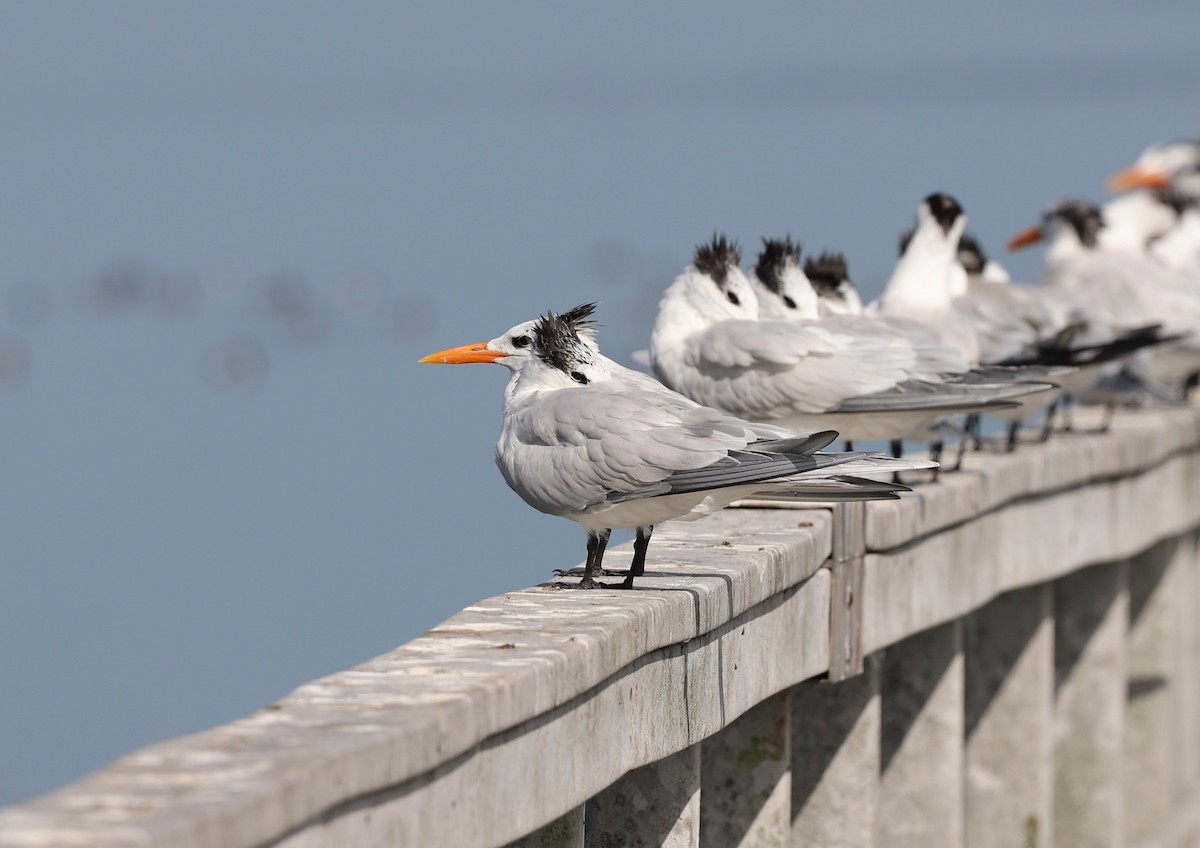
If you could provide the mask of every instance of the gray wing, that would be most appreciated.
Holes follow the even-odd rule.
[[[835,411],[862,413],[904,410],[923,410],[949,412],[1008,407],[1008,399],[1051,390],[1053,384],[1037,382],[1011,382],[1004,384],[964,382],[926,383],[911,381],[889,390],[852,399],[844,403]]]
[[[652,485],[629,491],[609,493],[608,501],[616,503],[648,497],[676,494],[777,481],[845,463],[855,457],[847,454],[824,454],[763,450],[732,451],[723,459],[699,469],[676,472]],[[834,432],[825,444],[837,437]]]
[[[762,319],[762,321],[724,321],[690,338],[680,357],[678,372],[667,375],[676,389],[699,402],[754,419],[779,419],[795,413],[818,413],[835,408],[848,398],[880,391],[908,379],[917,359],[910,345],[883,334],[876,338],[844,334],[816,325]]]
[[[1034,347],[1039,337],[1037,327],[1048,323],[1048,316],[1028,313],[1037,312],[1037,302],[1024,296],[1023,291],[1009,284],[977,283],[965,294],[956,299],[952,306],[956,316],[970,325],[979,343],[979,358],[981,362],[1002,362],[1018,356]]]
[[[959,349],[946,344],[933,335],[928,328],[916,321],[882,315],[856,315],[833,316],[823,319],[821,324],[836,332],[849,332],[859,336],[888,337],[902,342],[912,348],[915,355],[915,363],[908,373],[908,379],[933,380],[942,375],[959,373],[969,370],[970,366]]]
[[[534,507],[556,515],[577,512],[621,494],[639,497],[673,490],[672,486],[717,487],[742,479],[766,479],[796,470],[799,459],[837,437],[832,432],[796,441],[790,453],[779,453],[761,440],[761,428],[728,414],[679,400],[663,387],[647,388],[623,380],[611,388],[592,386],[535,393],[509,407],[497,449],[497,463],[510,486]],[[713,473],[688,478],[687,473],[702,471],[717,464]],[[729,459],[734,452],[746,452],[745,458]],[[677,482],[663,482],[682,474]]]

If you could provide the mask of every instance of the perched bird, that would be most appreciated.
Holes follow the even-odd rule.
[[[489,342],[448,349],[424,357],[420,362],[447,364],[497,362],[512,372],[504,394],[503,423],[495,458],[507,484],[533,508],[579,522],[587,533],[587,560],[580,588],[595,588],[612,528],[637,528],[633,562],[621,586],[628,589],[643,571],[653,525],[671,519],[696,520],[756,492],[779,493],[796,500],[825,501],[893,498],[906,487],[859,478],[853,475],[935,467],[933,463],[898,460],[860,452],[820,453],[839,434],[830,431],[801,436],[779,427],[754,423],[700,405],[662,386],[650,376],[626,368],[600,354],[590,322],[595,304],[584,304],[561,314],[550,313],[518,325]]]
[[[964,232],[959,241],[956,257],[967,273],[969,291],[981,284],[999,284],[1011,282],[1011,275],[1001,264],[987,256],[977,238],[968,232]]]
[[[967,362],[960,351],[945,344],[928,327],[917,320],[871,311],[865,314],[831,316],[821,319],[821,325],[858,338],[892,337],[910,345],[917,357],[917,363],[925,369],[911,374],[912,378],[955,384],[972,383],[1010,384],[1021,381],[1043,380],[1060,374],[1063,369],[1029,368],[1005,368],[975,369]],[[755,278],[761,313],[797,321],[811,320],[819,311],[819,296],[811,279],[799,266],[799,249],[789,241],[766,240],[755,269]],[[843,257],[837,262],[809,263],[818,276],[827,273],[843,287],[852,287]],[[950,428],[943,424],[925,435],[936,445]],[[1041,399],[1051,393],[1047,392],[1027,396],[1041,406],[1048,402]],[[1029,327],[1022,325],[1025,332],[1024,343],[1032,343],[1034,336]],[[1002,313],[1010,324],[1020,320]],[[959,316],[952,310],[954,319],[967,320],[968,315]],[[921,438],[916,434],[910,434],[910,438]],[[1013,350],[1022,349],[1019,343]]]
[[[837,331],[861,342],[887,339],[910,349],[914,358],[912,366],[906,370],[905,378],[940,382],[951,381],[971,371],[971,367],[957,350],[942,343],[920,324],[903,320],[889,320],[887,316],[857,312],[832,313],[822,309],[822,298],[817,285],[801,266],[801,247],[788,239],[765,239],[756,262],[752,279],[759,308],[759,319],[775,319]],[[845,260],[839,256],[840,270],[834,270],[828,254],[823,259],[825,264],[818,270],[818,280],[826,268],[830,268],[829,277],[840,277],[836,288],[829,288],[823,279],[821,284],[827,290],[826,300],[837,298],[840,303],[849,304],[846,292],[856,292],[847,274]]]
[[[1115,194],[1138,189],[1161,189],[1170,188],[1175,174],[1200,164],[1200,139],[1179,139],[1155,143],[1144,150],[1133,164],[1118,172],[1109,178],[1109,187]]]
[[[1010,397],[1045,389],[1044,385],[995,385],[945,379],[904,335],[883,328],[878,332],[846,332],[838,322],[853,318],[795,321],[760,316],[757,292],[739,266],[740,250],[721,235],[711,241],[697,248],[692,262],[664,293],[652,333],[650,353],[653,370],[667,385],[699,402],[754,420],[765,420],[802,431],[831,428],[851,440],[920,438],[941,415],[1006,403]],[[963,368],[961,358],[942,348],[956,368]]]
[[[1011,251],[1045,240],[1047,248],[1041,284],[1086,305],[1092,314],[1115,330],[1143,331],[1154,326],[1177,341],[1159,345],[1152,355],[1141,359],[1138,371],[1149,379],[1178,390],[1200,366],[1200,289],[1192,277],[1168,269],[1140,250],[1127,244],[1125,238],[1108,239],[1105,235],[1107,224],[1104,213],[1092,202],[1070,198],[1053,205],[1044,214],[1041,222],[1021,232],[1008,243]]]
[[[849,276],[846,260],[843,254],[839,252],[823,251],[817,258],[810,257],[805,260],[803,271],[819,297],[818,309],[821,317],[843,314],[862,314],[863,304],[857,288]]]
[[[1175,219],[1167,229],[1150,239],[1147,250],[1154,258],[1168,267],[1200,273],[1200,141],[1173,141],[1150,146],[1133,165],[1110,177],[1109,186],[1115,192],[1129,192],[1138,197],[1148,196],[1161,205],[1160,215],[1165,209],[1175,213]],[[1111,203],[1105,213],[1111,217]]]
[[[915,320],[946,344],[959,350],[970,364],[982,362],[979,339],[955,312],[954,300],[968,290],[967,273],[957,258],[958,246],[968,220],[957,200],[948,194],[936,192],[926,197],[917,207],[916,223],[909,237],[901,239],[901,255],[879,298],[869,308],[889,317]]]

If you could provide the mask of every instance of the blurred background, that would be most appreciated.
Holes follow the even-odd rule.
[[[507,489],[491,461],[506,370],[417,366],[419,356],[447,346],[485,340],[545,310],[598,299],[602,345],[619,359],[645,344],[660,293],[714,229],[740,239],[751,258],[761,235],[793,234],[811,249],[841,248],[867,294],[878,293],[919,200],[934,189],[956,194],[991,252],[1061,195],[1103,196],[1103,179],[1154,141],[1200,128],[1200,5],[1180,2],[1101,2],[1065,8],[1022,0],[972,9],[947,2],[839,6],[610,3],[588,9],[547,4],[237,3],[0,3],[0,735],[0,804],[16,802],[80,776],[137,746],[235,719],[309,680],[390,650],[477,599],[539,582],[582,559],[584,536],[574,524],[535,513]],[[1017,279],[1036,278],[1037,252],[1010,261]]]

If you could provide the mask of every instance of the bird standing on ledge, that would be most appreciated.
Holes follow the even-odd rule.
[[[832,430],[802,437],[776,426],[752,423],[693,402],[642,373],[627,369],[599,353],[589,319],[596,305],[584,304],[559,315],[552,312],[518,325],[494,340],[440,351],[419,361],[438,364],[501,363],[512,371],[504,396],[503,424],[495,459],[509,486],[535,509],[579,522],[587,532],[587,560],[580,588],[595,588],[611,529],[637,528],[633,562],[620,588],[630,588],[643,571],[653,525],[671,519],[696,520],[757,492],[778,493],[797,500],[819,502],[894,498],[907,487],[850,476],[936,467],[932,462],[893,459],[861,452],[819,453],[839,435]]]

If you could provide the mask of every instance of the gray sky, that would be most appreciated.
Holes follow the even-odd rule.
[[[603,345],[618,356],[645,344],[656,300],[697,244],[719,228],[753,249],[760,236],[790,233],[813,249],[845,249],[857,280],[877,292],[920,197],[936,189],[956,193],[991,251],[1063,194],[1102,197],[1103,179],[1153,141],[1198,128],[1200,6],[1184,3],[1003,4],[755,5],[613,3],[579,9],[547,4],[75,3],[0,3],[0,363],[8,350],[25,378],[0,383],[4,484],[0,489],[0,763],[0,803],[16,801],[78,776],[134,747],[236,718],[312,678],[382,653],[478,598],[537,582],[582,558],[583,535],[573,524],[533,512],[506,488],[492,462],[504,370],[417,367],[416,358],[437,348],[489,338],[545,310],[599,299]],[[214,387],[214,360],[228,364],[244,389]],[[1018,277],[1036,276],[1037,254],[1012,259]]]

